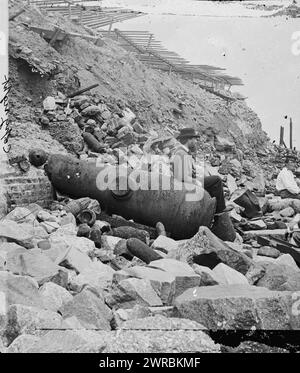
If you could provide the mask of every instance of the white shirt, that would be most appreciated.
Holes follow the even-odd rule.
[[[285,167],[280,171],[280,172],[277,178],[276,185],[276,189],[279,191],[287,189],[289,192],[293,194],[297,194],[300,193],[300,189],[297,184],[293,173]]]

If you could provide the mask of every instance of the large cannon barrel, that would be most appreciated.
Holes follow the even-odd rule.
[[[192,237],[201,225],[207,226],[211,224],[215,210],[215,199],[210,197],[206,191],[201,191],[202,198],[197,198],[193,201],[189,201],[189,196],[193,196],[191,190],[192,184],[188,187],[168,176],[141,171],[136,181],[148,177],[148,188],[135,188],[138,184],[127,183],[125,189],[121,190],[106,180],[117,181],[121,185],[125,174],[120,175],[118,166],[98,164],[96,160],[91,162],[77,159],[73,157],[55,154],[50,156],[45,167],[47,174],[53,185],[58,191],[73,198],[89,197],[98,200],[103,210],[110,214],[120,215],[127,219],[133,219],[135,222],[154,227],[160,220],[174,239],[182,239]],[[153,178],[159,180],[158,187],[153,187]],[[169,182],[170,188],[164,188]],[[132,181],[132,173],[128,179]]]

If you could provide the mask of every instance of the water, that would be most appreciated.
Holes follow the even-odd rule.
[[[118,6],[147,12],[149,15],[113,25],[122,30],[146,30],[152,32],[156,39],[160,40],[164,46],[185,58],[193,64],[209,64],[226,68],[228,74],[242,78],[244,87],[233,87],[233,91],[237,91],[248,97],[247,103],[259,115],[264,129],[272,140],[279,140],[280,124],[285,126],[285,142],[289,146],[289,121],[285,116],[292,117],[294,125],[294,140],[293,145],[300,149],[300,55],[292,54],[292,34],[300,30],[300,19],[286,19],[285,17],[263,18],[263,16],[274,13],[274,10],[268,11],[247,8],[246,5],[289,5],[291,1],[257,1],[225,3],[220,3],[204,1],[184,0],[105,0],[101,3],[105,6]]]

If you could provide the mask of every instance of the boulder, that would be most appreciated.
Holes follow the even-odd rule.
[[[50,234],[60,228],[60,226],[57,222],[49,221],[44,221],[40,223],[40,226],[44,228],[48,234]]]
[[[7,241],[14,242],[20,245],[29,249],[34,247],[33,243],[33,239],[34,237],[33,233],[28,230],[28,226],[24,226],[23,224],[19,224],[12,220],[2,220],[0,223],[0,238],[5,238]]]
[[[300,200],[296,199],[293,199],[291,203],[291,207],[294,209],[295,213],[300,213]]]
[[[19,276],[6,272],[0,271],[0,295],[2,291],[5,295],[6,301],[7,306],[14,304],[18,304],[35,307],[41,308],[45,308],[43,302],[42,298],[38,291],[38,284],[33,278],[25,276]]]
[[[200,286],[201,278],[200,276],[196,274],[192,267],[187,264],[188,263],[183,262],[173,259],[159,259],[161,260],[156,260],[150,263],[150,266],[161,269],[175,277],[175,297],[179,295],[189,288],[193,287]]]
[[[184,244],[178,248],[176,258],[177,259],[195,263],[213,268],[221,262],[244,274],[248,271],[252,263],[252,261],[247,255],[232,249],[211,232],[208,227],[200,227],[196,235],[190,239]]]
[[[153,316],[148,316],[143,318],[133,319],[126,321],[122,324],[122,330],[181,330],[207,330],[204,326],[194,321],[187,319],[171,317],[167,317],[162,315],[155,315]]]
[[[266,267],[266,271],[263,277],[258,281],[256,285],[267,288],[271,290],[286,291],[300,291],[300,271],[294,269],[290,266],[279,264],[272,264]]]
[[[181,317],[190,319],[202,324],[210,330],[227,330],[234,329],[253,330],[257,329],[270,330],[288,330],[293,327],[297,327],[297,320],[291,318],[291,294],[288,292],[279,292],[254,286],[244,285],[218,285],[207,287],[200,287],[188,290],[175,300],[175,305]]]
[[[122,308],[131,308],[136,305],[147,306],[162,306],[162,301],[154,290],[149,280],[134,278],[129,278],[121,281],[117,284],[114,285],[110,292],[106,297],[106,301],[111,307]]]
[[[103,290],[109,287],[112,283],[113,275],[115,271],[109,266],[104,264],[99,261],[95,262],[92,262],[90,266],[89,266],[78,275],[70,281],[70,288],[74,291],[79,292],[84,285],[88,285],[92,287],[101,292]]]
[[[46,282],[51,280],[54,276],[58,274],[59,267],[48,257],[42,253],[31,253],[30,251],[21,253],[15,252],[14,255],[9,255],[7,258],[7,270],[15,274],[20,275],[27,275],[33,277],[40,285]]]
[[[220,263],[212,271],[218,280],[219,284],[222,285],[228,285],[241,284],[248,285],[249,283],[247,279],[244,275],[228,266],[222,263]]]
[[[9,344],[18,336],[22,334],[37,334],[46,330],[56,329],[60,329],[62,326],[62,317],[58,313],[34,307],[22,305],[23,304],[15,304],[8,307],[7,314],[7,322],[6,329],[4,334]]]
[[[49,96],[45,98],[43,102],[43,107],[45,111],[52,111],[56,110],[56,102],[54,97]]]
[[[40,340],[40,337],[34,335],[26,334],[21,334],[11,343],[7,349],[7,353],[26,353],[28,349],[29,349],[36,343]]]
[[[257,255],[269,257],[276,259],[277,258],[280,256],[280,251],[274,248],[267,246],[263,246],[258,250]]]
[[[290,254],[281,254],[274,262],[275,264],[282,265],[291,266],[294,270],[299,271],[300,271],[300,269],[293,258]]]
[[[90,329],[111,330],[110,326],[110,322],[112,318],[112,314],[109,308],[105,304],[103,299],[95,294],[94,292],[88,289],[83,289],[80,293],[73,297],[73,299],[62,307],[60,311],[64,319],[74,316],[76,316],[79,321],[86,329]]]
[[[285,199],[275,198],[270,200],[269,201],[269,207],[270,211],[278,211],[283,210],[291,206],[293,202],[293,200],[289,198]]]
[[[203,266],[201,266],[197,264],[193,264],[192,267],[194,269],[195,273],[199,275],[200,277],[200,282],[199,286],[208,286],[217,285],[219,284],[219,280],[215,275],[215,274],[210,268]]]
[[[169,253],[176,252],[176,251],[178,248],[178,242],[174,240],[171,238],[161,235],[159,235],[153,242],[151,246],[152,249],[156,250],[161,251],[167,254]]]
[[[49,283],[45,283],[41,288],[40,286],[39,293],[40,293],[42,297],[46,308],[49,310],[56,312],[64,305],[72,300],[72,295],[63,287],[56,284],[52,282],[47,282]]]
[[[46,334],[40,338],[37,342],[32,341],[31,345],[26,347],[26,351],[24,352],[31,353],[102,353],[106,345],[105,339],[103,338],[103,334],[94,331],[88,330],[68,330],[62,331],[58,330],[56,331],[51,331]]]
[[[249,284],[251,285],[255,285],[264,275],[266,271],[266,267],[265,263],[261,262],[263,263],[254,263],[250,268],[246,274],[245,276],[248,281]]]
[[[291,217],[295,215],[295,212],[293,208],[292,207],[288,207],[280,211],[280,215],[283,217]]]
[[[103,352],[106,353],[204,353],[208,352],[213,353],[220,352],[220,346],[214,343],[214,342],[203,330],[152,330],[123,330],[123,329],[115,332],[107,333],[106,332],[102,339],[106,341],[106,346]]]
[[[66,215],[62,216],[60,224],[62,226],[70,224],[74,226],[75,228],[76,226],[76,219],[72,213],[68,212]]]
[[[134,266],[123,271],[133,277],[149,280],[152,286],[164,304],[168,305],[172,304],[174,297],[176,289],[176,280],[174,276],[160,269],[152,268],[148,267]]]
[[[265,223],[261,218],[260,220],[256,220],[250,221],[247,223],[247,231],[248,229],[251,230],[260,230],[267,229],[267,225]]]
[[[101,109],[97,106],[95,105],[92,105],[88,106],[81,111],[81,114],[85,116],[91,116],[101,113]]]
[[[88,255],[83,253],[77,249],[71,248],[67,253],[67,254],[61,263],[61,265],[67,267],[67,268],[71,268],[76,270],[76,272],[81,273],[88,270],[92,265],[92,261]]]
[[[224,138],[218,135],[216,135],[215,138],[214,145],[216,149],[216,150],[221,151],[230,151],[234,148],[235,144],[230,140],[226,138]]]
[[[14,221],[18,223],[29,222],[31,222],[36,219],[35,218],[34,214],[32,214],[30,210],[26,208],[22,207],[16,207],[16,208],[7,214],[4,219]]]
[[[121,327],[124,323],[125,322],[129,320],[140,319],[148,317],[152,315],[152,313],[149,306],[140,306],[139,304],[135,304],[133,308],[129,308],[125,309],[126,308],[113,309],[113,316],[112,325],[114,330],[116,329],[120,329]],[[153,307],[156,308],[164,308],[162,307]],[[143,281],[145,280],[141,280],[139,281]]]
[[[39,221],[46,222],[57,222],[57,218],[54,216],[49,212],[45,210],[39,210],[37,214],[37,219],[38,217]]]

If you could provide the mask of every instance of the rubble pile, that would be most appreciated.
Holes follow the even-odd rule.
[[[272,210],[258,220],[242,218],[239,224],[241,235],[234,243],[222,241],[206,227],[200,227],[198,233],[190,239],[178,241],[166,236],[161,223],[157,225],[157,230],[114,216],[110,217],[110,223],[99,219],[105,217],[98,202],[89,198],[76,200],[65,199],[53,203],[50,210],[45,210],[36,204],[14,208],[0,223],[0,290],[6,295],[7,311],[1,315],[1,339],[3,352],[188,352],[220,352],[222,347],[209,336],[211,332],[219,330],[288,330],[300,328],[299,319],[294,309],[295,293],[300,290],[300,269],[299,250],[291,249],[290,254],[281,252],[280,247],[259,243],[256,239],[260,232],[266,232],[270,220],[274,225],[278,220],[287,225],[292,219],[292,210],[286,215],[285,210],[290,209],[298,212],[300,205],[293,200],[268,199],[268,208]],[[239,215],[235,210],[235,220]],[[242,231],[246,226],[249,231]]]

